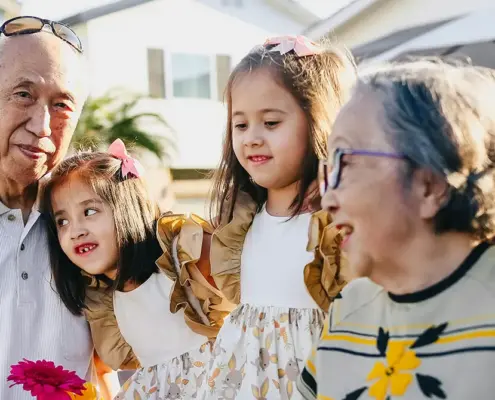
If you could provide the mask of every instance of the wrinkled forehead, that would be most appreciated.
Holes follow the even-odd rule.
[[[86,62],[83,55],[74,50],[70,45],[49,32],[41,32],[33,34],[0,38],[0,83],[3,88],[5,84],[11,84],[20,80],[29,80],[42,85],[50,86],[62,92],[70,92],[78,97],[85,98],[88,87]]]

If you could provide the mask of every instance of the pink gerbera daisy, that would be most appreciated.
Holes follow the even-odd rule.
[[[74,393],[81,396],[85,381],[78,377],[75,372],[66,370],[61,366],[56,366],[52,361],[39,360],[34,362],[25,359],[17,364],[11,366],[11,373],[6,380],[14,382],[11,386],[22,385],[24,390],[29,392],[39,400],[71,400],[69,393]]]

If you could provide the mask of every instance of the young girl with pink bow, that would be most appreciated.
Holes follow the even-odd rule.
[[[285,400],[298,398],[295,382],[313,343],[320,335],[325,313],[345,282],[339,248],[340,236],[326,211],[310,211],[307,206],[308,201],[313,200],[318,190],[313,184],[317,177],[318,160],[327,158],[327,138],[338,110],[345,100],[355,80],[355,65],[345,51],[314,43],[302,36],[286,36],[267,40],[244,57],[232,72],[227,87],[227,129],[222,159],[214,184],[213,215],[218,216],[211,246],[211,275],[216,285],[231,302],[238,305],[226,320],[217,337],[208,373],[208,385],[202,387],[202,399],[215,400],[281,399]]]
[[[43,208],[53,227],[50,242],[55,286],[63,302],[76,315],[85,314],[89,323],[96,351],[103,361],[114,369],[138,369],[117,395],[116,399],[193,399],[205,381],[205,368],[210,359],[210,339],[215,337],[229,308],[219,292],[202,277],[201,271],[209,267],[208,254],[203,247],[212,231],[208,223],[195,216],[166,214],[161,216],[141,177],[143,170],[138,161],[129,156],[122,141],[118,140],[110,146],[108,153],[99,152],[77,154],[63,161],[52,173],[43,193]],[[199,289],[189,285],[192,277],[203,285]]]

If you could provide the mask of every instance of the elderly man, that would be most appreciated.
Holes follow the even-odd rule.
[[[36,206],[39,181],[62,160],[66,153],[86,97],[81,43],[75,33],[65,26],[49,21],[31,17],[19,17],[4,23],[0,29],[0,319],[0,399],[19,400],[32,398],[18,386],[9,389],[6,379],[11,365],[24,358],[32,360],[46,359],[75,371],[83,378],[91,378],[93,348],[89,331],[85,319],[74,316],[63,306],[51,283],[50,264],[45,224]]]

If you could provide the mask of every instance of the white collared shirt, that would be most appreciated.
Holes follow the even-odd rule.
[[[32,400],[30,394],[18,386],[11,388],[6,380],[10,372],[10,366],[25,358],[31,360],[46,359],[75,372],[83,379],[94,379],[92,360],[93,348],[88,325],[84,318],[72,315],[60,300],[51,277],[49,251],[47,237],[47,225],[37,210],[32,211],[26,224],[24,224],[21,210],[8,208],[0,202],[0,400]]]

